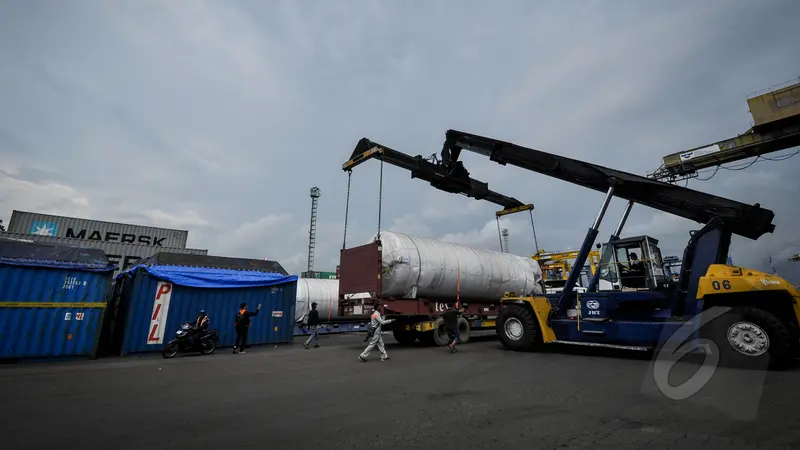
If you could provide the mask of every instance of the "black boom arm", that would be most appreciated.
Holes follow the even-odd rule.
[[[418,178],[428,182],[434,187],[445,192],[461,194],[477,200],[484,200],[502,206],[504,210],[512,210],[529,206],[514,198],[506,196],[490,190],[487,183],[470,178],[468,172],[460,161],[450,159],[443,154],[442,161],[437,163],[431,162],[419,155],[411,156],[372,141],[363,137],[358,143],[350,158],[342,167],[344,171],[350,171],[356,166],[368,160],[373,158],[410,171],[412,178]]]
[[[463,149],[486,156],[502,165],[509,164],[605,193],[613,186],[615,196],[681,217],[705,224],[716,218],[721,220],[725,229],[731,233],[756,240],[763,234],[773,232],[775,227],[772,223],[774,213],[757,205],[750,205],[671,184],[657,181],[629,173],[520,146],[507,142],[454,130],[447,130],[443,151],[455,160]]]

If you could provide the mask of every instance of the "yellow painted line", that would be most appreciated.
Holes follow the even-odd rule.
[[[105,308],[108,304],[100,302],[0,302],[0,308]]]

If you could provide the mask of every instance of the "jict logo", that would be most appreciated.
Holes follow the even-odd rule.
[[[586,302],[586,307],[590,309],[595,310],[599,309],[600,305],[598,301],[596,300],[589,300],[587,301]]]

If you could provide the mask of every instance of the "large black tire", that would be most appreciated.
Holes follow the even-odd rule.
[[[460,344],[465,344],[469,342],[471,329],[469,323],[464,317],[458,319],[458,327],[460,335]]]
[[[404,329],[401,325],[397,325],[392,330],[394,338],[399,344],[404,345],[413,345],[417,338],[415,330],[408,331]]]
[[[162,357],[165,358],[173,358],[177,354],[179,347],[178,343],[175,343],[171,342],[166,345],[162,352]]]
[[[751,369],[781,369],[786,367],[791,360],[792,350],[792,340],[789,328],[773,314],[760,308],[748,307],[735,307],[707,324],[702,328],[701,335],[712,340],[718,348],[721,366]]]
[[[503,307],[496,321],[496,330],[501,342],[505,348],[515,351],[529,351],[534,350],[537,345],[541,340],[539,326],[533,312],[520,305],[509,305]]]
[[[202,354],[207,355],[214,353],[216,349],[216,343],[213,339],[209,339],[207,340],[202,342],[201,346],[201,350]]]
[[[450,338],[444,326],[442,317],[436,320],[436,328],[430,332],[432,337],[432,341],[433,345],[440,347],[446,346],[450,344]]]

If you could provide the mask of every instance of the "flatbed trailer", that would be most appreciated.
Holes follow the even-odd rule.
[[[458,296],[446,298],[397,298],[382,297],[381,275],[383,270],[380,238],[372,243],[351,248],[346,248],[350,190],[350,182],[354,168],[372,159],[380,160],[381,166],[379,201],[378,232],[380,229],[384,162],[411,172],[411,177],[425,181],[438,190],[492,203],[502,207],[495,215],[500,233],[499,218],[528,211],[530,217],[534,240],[536,236],[533,214],[534,205],[524,203],[515,198],[490,190],[487,183],[471,178],[461,162],[440,161],[435,155],[425,158],[420,155],[412,156],[363,137],[357,144],[348,160],[341,167],[348,175],[347,199],[345,217],[344,237],[337,271],[339,278],[339,316],[370,316],[375,301],[379,301],[384,314],[396,321],[386,327],[391,329],[396,340],[402,344],[412,344],[418,340],[423,343],[441,346],[449,344],[447,335],[442,327],[441,314],[450,306],[462,306]],[[464,301],[466,312],[458,321],[462,344],[468,342],[472,331],[486,331],[494,333],[501,302],[499,297]],[[348,295],[369,293],[368,298],[348,299]]]
[[[340,321],[328,323],[320,323],[316,330],[318,334],[332,334],[347,333],[365,331],[368,325],[369,317],[359,316],[350,321]],[[307,325],[301,324],[297,324],[294,328],[294,336],[307,336],[311,334],[311,330]]]
[[[340,276],[339,295],[340,315],[347,315],[349,311],[364,313],[372,313],[372,305],[377,301],[384,315],[395,320],[391,327],[392,332],[398,343],[409,345],[418,340],[423,344],[443,346],[450,342],[442,324],[441,314],[450,306],[456,307],[464,306],[466,311],[459,320],[460,341],[467,344],[473,331],[494,331],[496,326],[496,318],[499,313],[501,303],[499,298],[475,299],[462,302],[457,298],[399,298],[382,296],[382,245],[380,240],[360,246],[341,250],[339,272]],[[367,292],[373,294],[369,299],[347,299],[348,294],[357,294]]]

